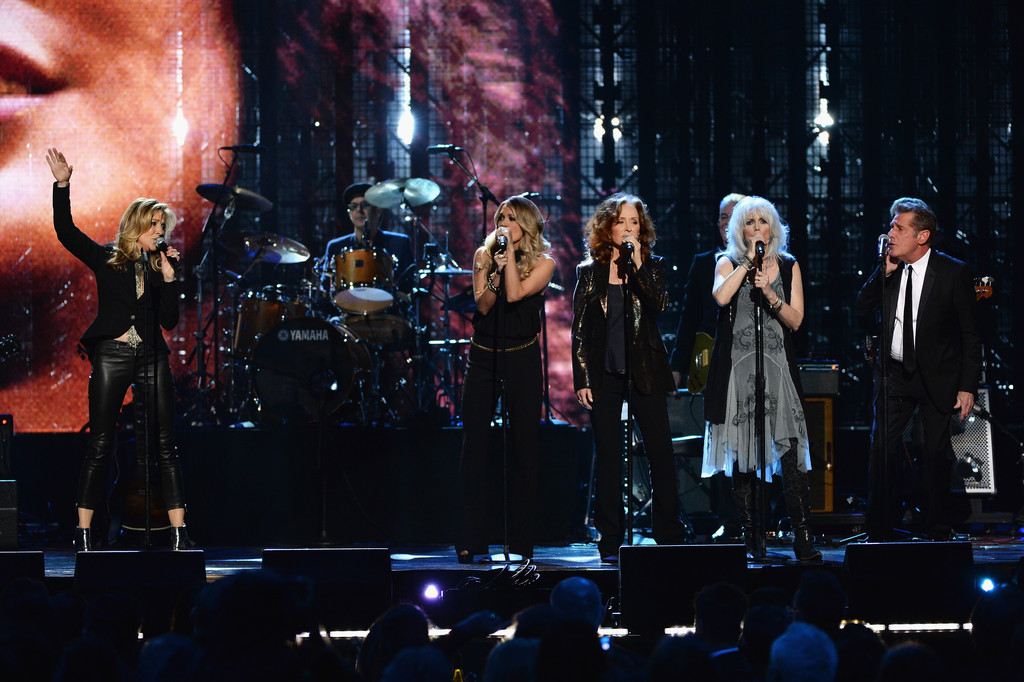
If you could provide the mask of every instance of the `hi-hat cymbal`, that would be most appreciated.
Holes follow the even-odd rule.
[[[218,205],[226,206],[233,201],[236,209],[257,211],[261,212],[269,210],[273,207],[273,203],[262,195],[240,187],[232,186],[225,186],[215,183],[198,185],[196,191],[204,198]]]
[[[444,267],[439,267],[435,269],[421,269],[416,273],[419,277],[424,278],[436,275],[440,276],[457,275],[468,275],[472,274],[472,270],[468,270]]]
[[[431,180],[419,178],[404,178],[402,179],[391,179],[376,184],[365,191],[365,198],[368,203],[381,208],[395,208],[404,202],[412,208],[432,202],[440,193],[440,187]]]
[[[259,258],[262,262],[286,264],[305,262],[310,256],[309,249],[299,242],[279,235],[267,232],[242,232],[225,234],[220,237],[219,242],[225,249],[240,256],[251,258]]]

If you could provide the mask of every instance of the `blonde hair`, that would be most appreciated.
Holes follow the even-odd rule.
[[[137,242],[140,236],[149,231],[152,216],[158,212],[164,216],[164,238],[169,236],[176,222],[176,216],[168,205],[155,199],[145,198],[136,198],[127,208],[122,216],[114,246],[114,253],[106,263],[114,269],[123,269],[127,263],[136,261],[140,256]],[[160,270],[156,259],[150,259],[150,267],[156,271]]]
[[[651,255],[656,236],[654,222],[642,200],[634,194],[617,193],[604,200],[597,208],[594,214],[587,223],[584,232],[584,245],[589,254],[589,258],[601,263],[609,263],[613,252],[612,227],[619,216],[624,205],[628,203],[636,209],[639,220],[639,229],[638,236],[643,260],[647,260]]]
[[[538,259],[550,249],[550,243],[543,237],[544,221],[537,206],[526,197],[514,196],[506,199],[498,207],[494,215],[494,226],[498,228],[498,218],[503,208],[508,207],[512,212],[523,233],[523,237],[516,248],[516,268],[521,279],[525,279],[531,272]],[[495,267],[493,263],[497,245],[495,233],[492,231],[485,239],[483,247],[491,262],[491,270]]]
[[[770,238],[766,245],[765,258],[772,258],[780,254],[791,255],[787,253],[789,234],[789,228],[781,219],[774,205],[766,199],[756,196],[747,196],[735,205],[726,233],[727,242],[725,250],[717,254],[727,256],[736,263],[741,262],[746,254],[748,246],[744,234],[744,226],[747,220],[756,215],[765,218],[769,224]]]

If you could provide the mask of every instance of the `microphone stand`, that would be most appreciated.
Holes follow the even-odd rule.
[[[633,314],[631,285],[633,265],[631,251],[626,256],[626,262],[623,269],[623,318],[625,349],[625,400],[620,415],[623,427],[623,461],[625,468],[623,499],[625,518],[625,544],[632,547],[634,524],[630,505],[632,497],[633,479],[632,445],[633,425],[632,400],[632,362],[631,362]]]
[[[494,309],[497,315],[494,344],[495,351],[492,368],[498,387],[498,397],[501,407],[502,471],[503,499],[503,547],[502,555],[506,563],[511,563],[509,536],[509,476],[508,427],[509,415],[506,385],[507,361],[505,347],[505,310],[507,303],[505,296],[504,271],[501,272],[502,284],[497,296]],[[514,259],[504,267],[515,267]],[[505,254],[509,253],[506,247]]]
[[[760,545],[765,548],[767,535],[767,513],[765,403],[764,332],[764,311],[765,299],[764,292],[754,285],[755,297],[755,317],[754,336],[755,358],[755,446],[759,475],[753,480],[756,512],[760,519]],[[759,243],[756,256],[756,271],[761,272],[763,268],[763,244]]]
[[[466,175],[472,179],[466,188],[467,190],[475,184],[479,190],[478,198],[481,200],[483,221],[482,224],[482,239],[486,239],[488,231],[487,210],[487,202],[492,201],[497,207],[500,203],[489,189],[480,182],[478,175],[468,169],[455,155],[455,149],[448,151],[450,160],[461,168]]]
[[[153,409],[152,403],[156,401],[157,382],[155,356],[155,345],[150,338],[151,334],[157,333],[158,322],[151,327],[149,317],[149,303],[147,298],[156,302],[149,270],[149,253],[144,251],[142,257],[144,261],[142,271],[143,293],[143,327],[146,332],[142,339],[143,357],[143,395],[142,406],[144,430],[143,438],[144,490],[144,515],[145,519],[143,541],[143,549],[147,550],[151,549],[151,492],[150,469],[150,434],[152,430],[154,413],[159,411]],[[150,351],[152,351],[154,361],[150,367]]]

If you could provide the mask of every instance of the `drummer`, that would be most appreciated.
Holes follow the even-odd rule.
[[[381,249],[398,259],[393,276],[399,289],[407,293],[412,289],[412,279],[409,275],[413,261],[411,240],[407,235],[380,229],[385,214],[384,210],[367,202],[365,193],[372,185],[368,183],[354,183],[347,187],[343,194],[343,200],[354,229],[353,233],[331,240],[327,245],[325,253],[328,259],[352,248],[372,248]]]

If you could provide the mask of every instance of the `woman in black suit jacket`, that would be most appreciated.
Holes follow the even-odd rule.
[[[92,363],[88,392],[90,432],[79,478],[75,546],[77,551],[92,551],[91,523],[106,486],[117,418],[129,386],[135,385],[135,396],[147,394],[151,412],[138,422],[136,433],[148,431],[155,440],[163,497],[172,529],[172,550],[187,549],[188,541],[184,526],[184,497],[180,465],[174,443],[174,398],[168,347],[160,328],[170,330],[178,323],[180,290],[171,260],[180,257],[176,248],[166,245],[166,255],[159,254],[157,241],[172,231],[176,217],[167,205],[154,199],[135,199],[124,212],[114,244],[99,245],[75,226],[71,214],[69,182],[74,169],[57,149],[48,149],[47,160],[55,180],[53,191],[54,228],[61,244],[93,271],[97,285],[98,315],[80,339]]]
[[[667,394],[675,388],[667,353],[655,317],[667,308],[669,301],[666,290],[664,258],[653,255],[651,248],[655,240],[654,224],[642,200],[634,195],[616,194],[602,202],[584,229],[589,258],[577,267],[577,284],[573,300],[572,347],[574,386],[580,403],[590,411],[596,450],[596,493],[594,523],[601,536],[598,546],[603,561],[614,562],[624,538],[624,514],[621,493],[621,457],[624,440],[619,416],[627,393],[627,361],[632,379],[631,398],[635,420],[642,433],[653,485],[653,533],[658,544],[677,544],[687,541],[687,532],[679,517],[679,504],[667,409]],[[632,330],[630,347],[627,352],[625,330],[627,323]]]

